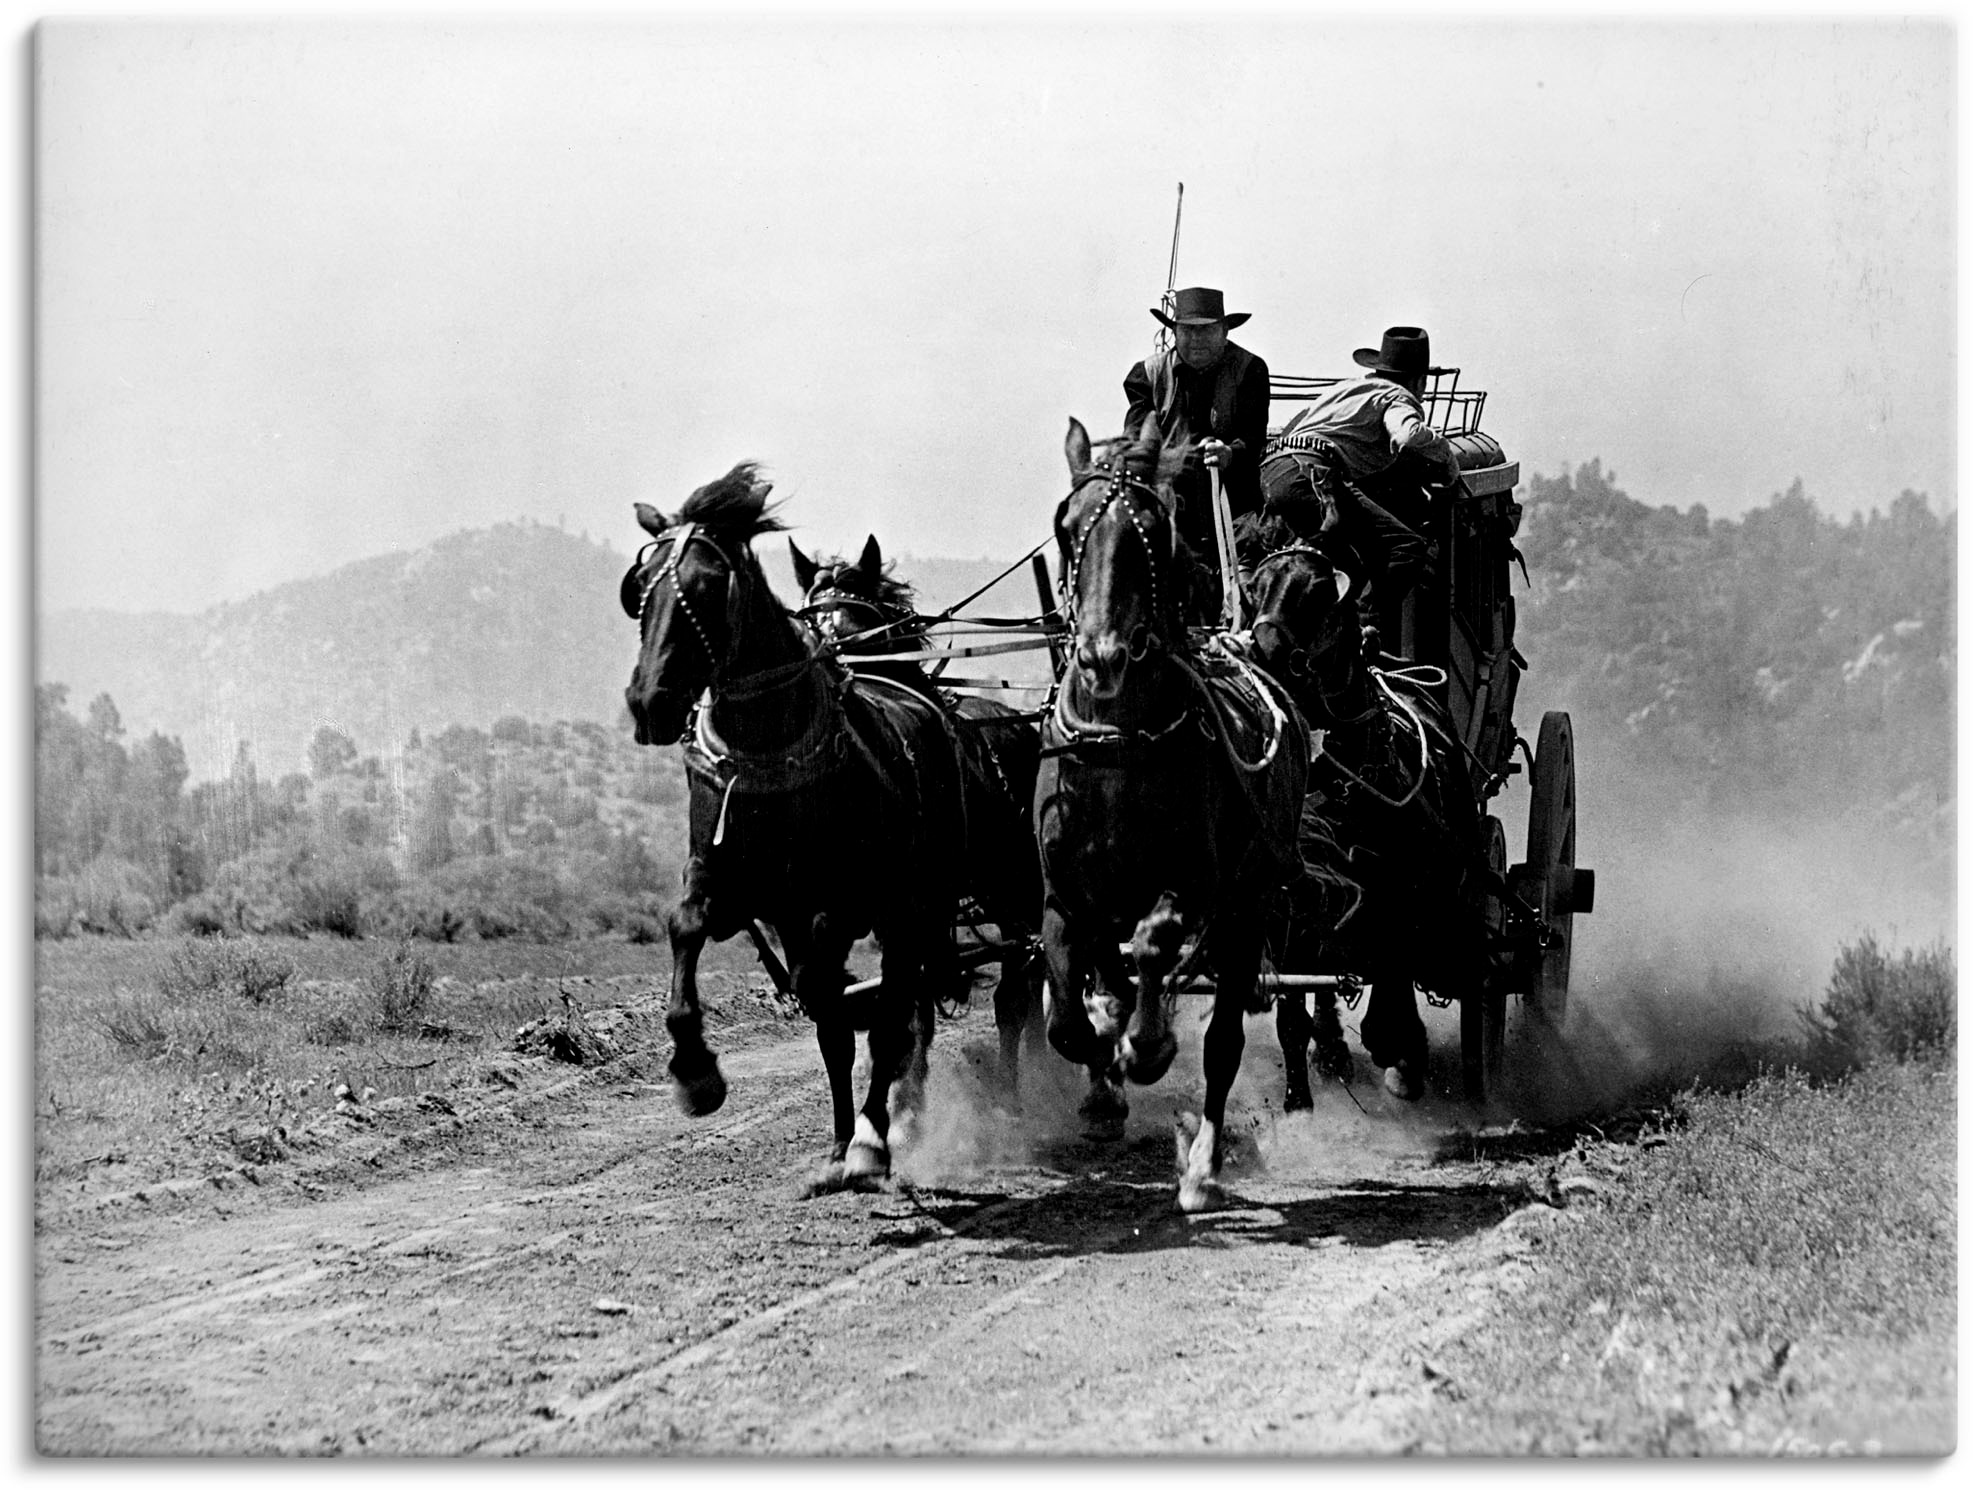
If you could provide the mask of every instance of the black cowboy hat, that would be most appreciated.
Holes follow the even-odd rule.
[[[1222,292],[1217,289],[1201,287],[1191,287],[1175,291],[1171,316],[1155,307],[1150,313],[1165,326],[1224,324],[1229,330],[1238,327],[1250,319],[1250,313],[1235,313],[1230,315],[1225,312]]]
[[[1408,378],[1438,373],[1444,370],[1431,366],[1429,336],[1423,328],[1409,326],[1399,326],[1388,328],[1383,335],[1381,349],[1359,348],[1352,355],[1356,363],[1372,370],[1392,373]]]

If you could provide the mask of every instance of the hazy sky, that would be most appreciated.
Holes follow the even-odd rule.
[[[1335,373],[1394,321],[1427,325],[1436,357],[1492,393],[1486,423],[1529,474],[1600,457],[1634,497],[1738,515],[1798,477],[1825,511],[1883,506],[1908,486],[1955,506],[1957,79],[1947,23],[1337,20],[1281,16],[1199,25],[1115,14],[1076,21],[774,20],[59,22],[36,42],[37,603],[190,610],[465,527],[528,516],[634,546],[633,500],[667,507],[741,457],[767,461],[805,545],[844,548],[874,529],[893,553],[1016,556],[1041,537],[1064,482],[1060,440],[1071,413],[1102,434],[1121,424],[1123,374],[1150,347],[1179,180],[1187,187],[1178,282],[1217,284],[1254,319],[1235,336],[1280,372]]]

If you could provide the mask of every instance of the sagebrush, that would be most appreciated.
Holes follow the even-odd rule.
[[[413,948],[408,939],[395,944],[370,975],[369,984],[374,999],[376,1029],[382,1033],[392,1035],[416,1033],[423,1027],[430,1006],[436,974],[429,960]]]
[[[1893,956],[1869,933],[1840,948],[1821,1005],[1801,1012],[1813,1059],[1847,1068],[1865,1066],[1882,1059],[1905,1060],[1956,1049],[1956,969],[1954,952],[1941,941],[1920,949],[1907,948]]]

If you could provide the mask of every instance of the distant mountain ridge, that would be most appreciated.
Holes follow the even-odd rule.
[[[617,605],[618,584],[632,556],[606,543],[531,521],[456,533],[415,551],[377,556],[192,615],[81,610],[41,614],[36,623],[36,681],[67,685],[72,707],[109,693],[132,738],[156,731],[182,740],[194,781],[224,775],[244,742],[259,770],[277,775],[305,769],[307,743],[324,723],[343,729],[365,754],[388,752],[415,728],[427,734],[456,723],[484,728],[508,714],[535,721],[584,720],[628,727],[621,695],[635,661],[636,633]],[[935,610],[965,596],[1005,567],[1002,561],[900,558],[897,572],[918,587],[921,608]],[[1025,565],[978,603],[981,613],[1032,614],[1037,605]],[[786,541],[776,534],[756,544],[771,583],[784,602],[797,603]]]
[[[1956,667],[1955,517],[1906,492],[1885,511],[1839,523],[1794,490],[1734,521],[1633,500],[1594,461],[1556,478],[1531,477],[1520,541],[1531,585],[1515,574],[1520,650],[1533,662],[1516,719],[1531,732],[1545,707],[1572,708],[1585,754],[1663,771],[1685,797],[1725,800],[1786,795],[1801,812],[1857,804],[1945,862],[1956,830],[1953,732]],[[132,740],[156,731],[181,739],[195,782],[225,775],[243,741],[263,775],[301,771],[318,726],[340,726],[366,755],[390,755],[415,728],[427,736],[456,724],[486,729],[505,716],[629,728],[621,695],[635,661],[636,633],[616,600],[629,552],[548,525],[522,522],[454,534],[417,551],[378,556],[192,616],[73,610],[39,618],[37,681],[67,685],[73,711],[108,692]],[[1031,616],[1040,606],[1027,563],[895,556],[895,573],[916,587],[920,611],[937,614],[1007,569],[1006,577],[966,608],[972,616]],[[1032,651],[954,661],[953,676],[1045,679],[1046,658]],[[774,533],[755,544],[772,586],[785,603],[797,603],[786,537]]]

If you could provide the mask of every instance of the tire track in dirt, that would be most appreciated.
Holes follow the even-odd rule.
[[[1188,1218],[1172,1211],[1170,1135],[1147,1107],[1120,1146],[1047,1139],[1038,1151],[985,1138],[956,1181],[795,1200],[797,1159],[827,1144],[823,1073],[804,1028],[770,1044],[721,1054],[736,1095],[711,1119],[686,1119],[659,1083],[596,1086],[541,1121],[489,1124],[468,1156],[448,1151],[397,1177],[359,1173],[324,1198],[263,1191],[236,1217],[120,1217],[115,1256],[93,1254],[86,1234],[41,1240],[36,1441],[42,1452],[456,1454],[1026,1452],[1388,1450],[1418,1397],[1420,1375],[1392,1342],[1429,1338],[1427,1300],[1448,1288],[1448,1258],[1481,1227],[1473,1187],[1411,1167],[1377,1181],[1313,1181],[1308,1173],[1236,1173],[1228,1211]],[[967,1060],[956,1040],[937,1058]]]
[[[599,1388],[562,1397],[543,1405],[553,1424],[531,1427],[473,1445],[470,1452],[501,1456],[539,1449],[545,1441],[610,1412],[631,1394],[706,1363],[719,1354],[752,1345],[792,1317],[826,1305],[855,1305],[878,1281],[900,1271],[943,1263],[936,1251],[922,1244],[872,1262],[850,1274],[811,1288],[732,1325],[684,1349],[617,1370]],[[985,1230],[1008,1213],[1035,1200],[1033,1194],[1021,1194],[984,1207],[955,1225],[940,1224],[944,1241],[957,1241]],[[1092,1238],[1091,1245],[1104,1246],[1171,1208],[1169,1196],[1161,1195],[1130,1220]],[[1063,1260],[1016,1293],[1025,1294],[1068,1272],[1081,1258]],[[1019,1297],[1002,1296],[975,1313],[984,1319],[1018,1306]],[[1051,1188],[1069,1188],[1065,1181]]]

